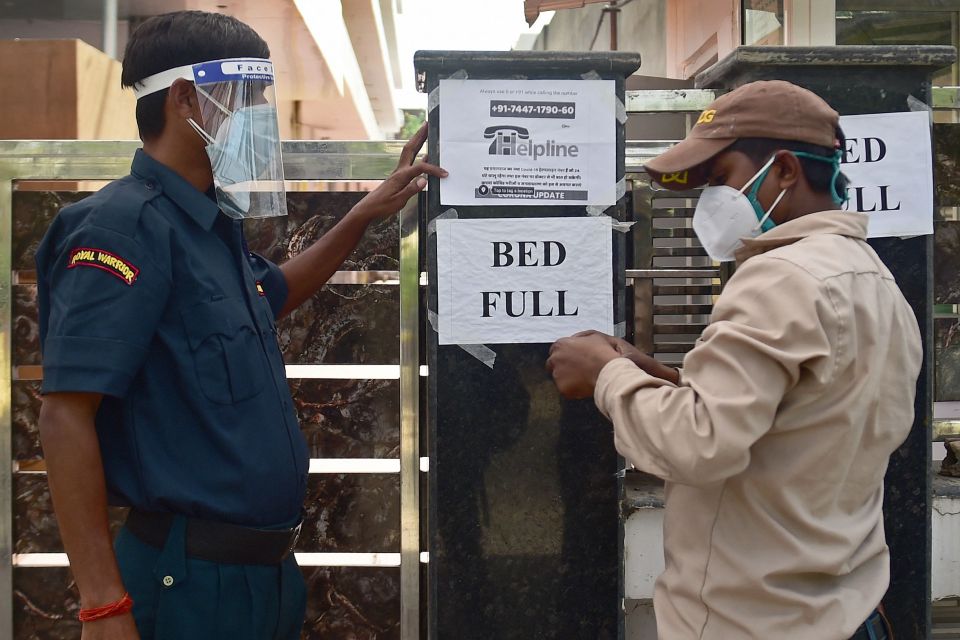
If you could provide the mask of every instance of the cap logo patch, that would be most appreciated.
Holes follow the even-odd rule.
[[[74,248],[70,253],[67,268],[71,269],[81,266],[85,266],[100,269],[120,279],[129,286],[133,285],[139,275],[139,269],[124,259],[104,250],[92,248],[81,248]]]
[[[683,171],[681,172],[677,172],[662,175],[659,181],[661,184],[665,184],[673,182],[680,184],[687,184],[689,177],[689,171]]]
[[[697,125],[702,124],[707,124],[712,122],[717,112],[715,109],[710,109],[702,112],[698,119],[696,123]]]

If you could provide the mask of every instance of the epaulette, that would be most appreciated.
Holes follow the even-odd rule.
[[[128,176],[111,183],[78,204],[86,204],[89,210],[86,222],[102,228],[112,230],[131,238],[135,236],[139,223],[148,203],[162,194],[161,185],[155,180]]]

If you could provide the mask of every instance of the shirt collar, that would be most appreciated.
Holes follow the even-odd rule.
[[[867,234],[868,216],[861,213],[834,210],[804,215],[779,225],[755,238],[743,240],[743,247],[738,250],[735,255],[737,263],[741,263],[752,257],[782,246],[788,245],[814,235],[827,234],[840,235],[865,240]]]
[[[131,168],[131,173],[140,178],[157,181],[163,193],[205,230],[211,230],[219,212],[217,202],[198,190],[181,176],[165,165],[151,157],[142,149],[137,149]]]

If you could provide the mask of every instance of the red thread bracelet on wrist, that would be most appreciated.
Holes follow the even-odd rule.
[[[129,594],[125,592],[123,596],[118,600],[103,606],[95,608],[81,609],[78,615],[79,622],[89,622],[125,614],[131,611],[134,603]]]

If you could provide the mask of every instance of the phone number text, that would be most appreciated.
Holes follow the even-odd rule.
[[[571,102],[512,101],[493,100],[490,104],[490,117],[497,117],[555,118],[560,119],[574,119],[576,115],[576,104]]]

